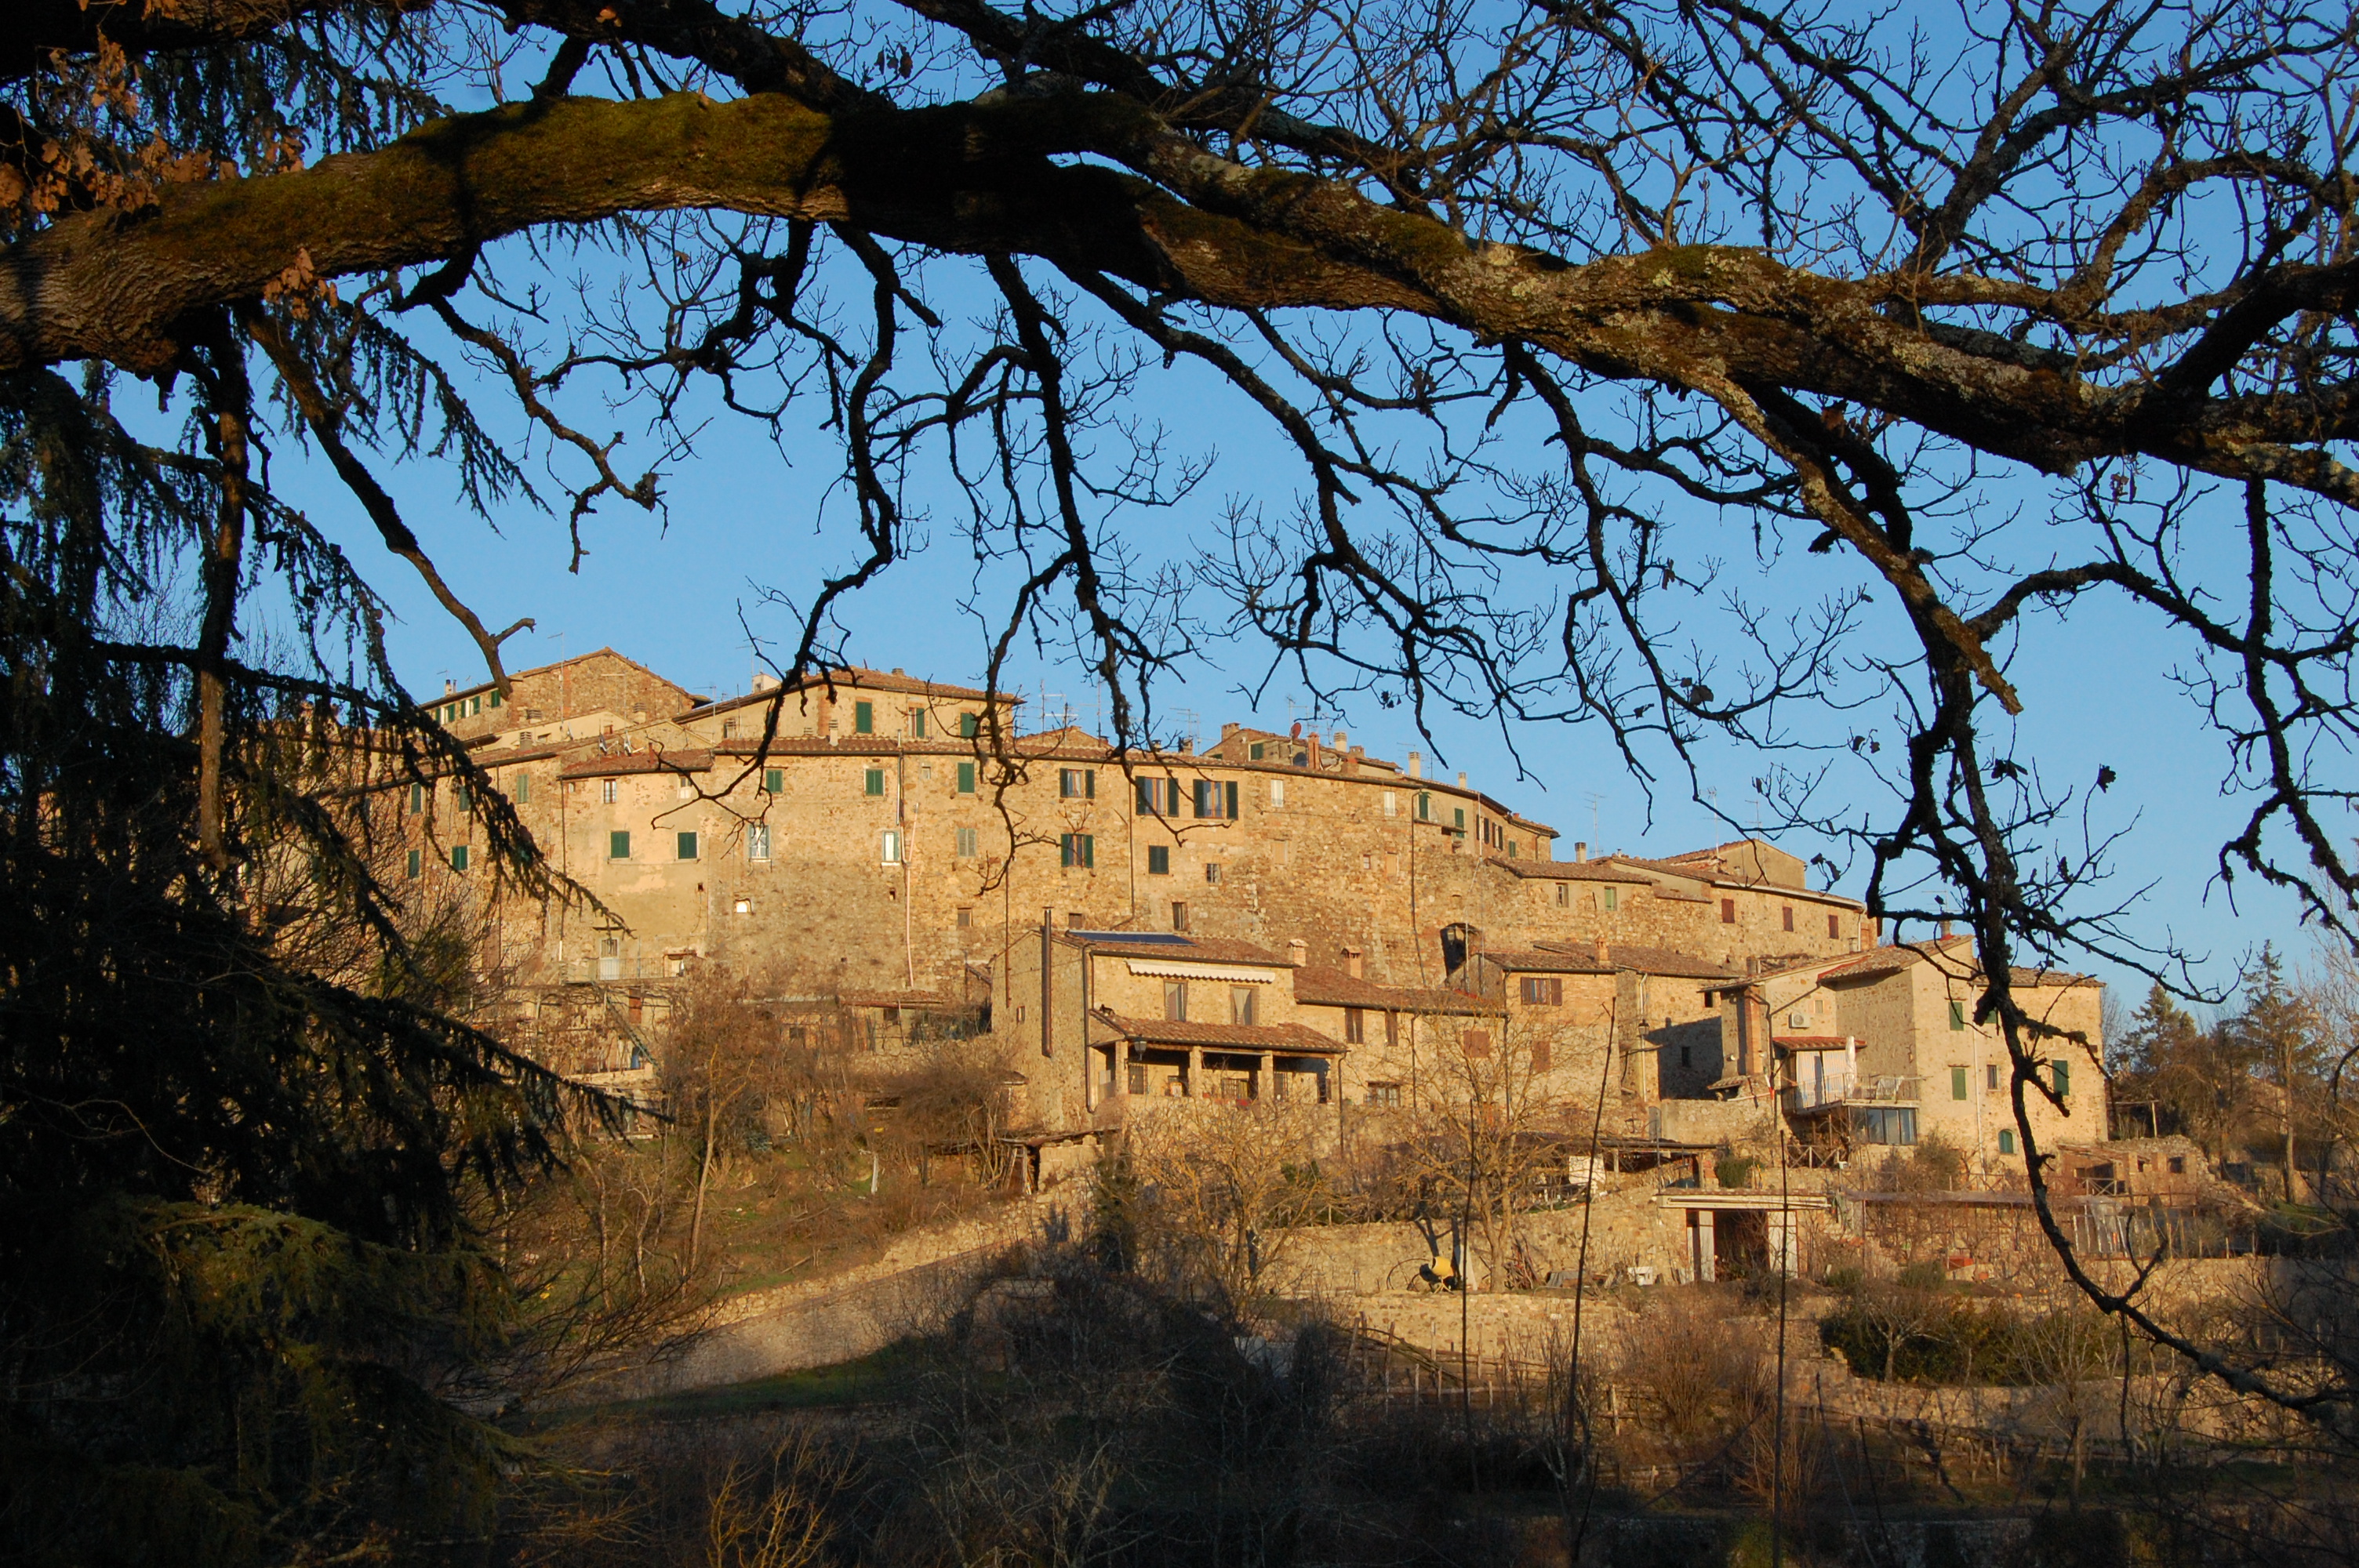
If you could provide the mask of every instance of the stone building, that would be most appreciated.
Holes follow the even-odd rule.
[[[1212,747],[1121,751],[1075,728],[1021,734],[1018,700],[894,672],[853,668],[711,702],[607,649],[515,676],[506,700],[489,686],[447,692],[436,713],[471,748],[560,872],[595,898],[509,922],[507,963],[517,973],[635,985],[665,980],[699,957],[785,968],[791,989],[907,989],[957,996],[1052,908],[1067,927],[1183,932],[1277,947],[1300,939],[1317,967],[1341,967],[1354,951],[1364,979],[1397,987],[1440,987],[1464,950],[1603,942],[1669,949],[1725,968],[1865,951],[1876,938],[1857,903],[1807,887],[1802,863],[1766,845],[1739,844],[1669,859],[1555,857],[1557,833],[1465,783],[1427,778],[1415,753],[1403,764],[1368,757],[1342,733],[1283,735],[1231,725]],[[399,787],[399,827],[415,875],[464,873],[463,818],[449,784]]]
[[[1121,750],[1071,725],[1025,732],[1020,699],[892,671],[844,668],[716,702],[605,648],[514,676],[506,697],[490,687],[447,690],[434,715],[462,741],[581,898],[504,910],[497,961],[522,984],[602,987],[634,1030],[691,966],[710,961],[766,977],[765,989],[856,1019],[866,1048],[883,1049],[951,1013],[1006,1050],[1028,1087],[1028,1116],[1048,1130],[1103,1129],[1168,1097],[1282,1097],[1339,1106],[1408,1104],[1484,1054],[1529,1075],[1534,1094],[1597,1108],[1614,1137],[1645,1140],[1659,1104],[1777,1090],[1798,1136],[1902,1142],[1938,1129],[1990,1170],[2009,1152],[1987,1031],[1950,1028],[1952,1002],[1972,1010],[1972,968],[1947,946],[1884,948],[1859,903],[1811,886],[1802,860],[1754,839],[1669,856],[1557,854],[1557,832],[1467,783],[1366,754],[1344,734],[1224,726],[1214,744]],[[465,812],[447,781],[390,784],[379,794],[411,878],[470,878]],[[2075,977],[2036,977],[2022,983],[2096,1050],[2098,988]],[[2070,1079],[2060,1136],[2103,1139],[2102,1074],[2093,1063]]]

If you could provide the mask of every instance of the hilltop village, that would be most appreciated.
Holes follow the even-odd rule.
[[[1734,1116],[1776,1116],[1797,1148],[1837,1162],[1933,1138],[1961,1152],[1978,1184],[2003,1184],[2017,1151],[2004,1045],[1972,1018],[1978,980],[1963,937],[1888,947],[1858,902],[1810,885],[1800,859],[1750,838],[1657,856],[1592,852],[1467,782],[1367,754],[1344,734],[1223,725],[1216,741],[1124,752],[1074,726],[1024,731],[1019,698],[863,667],[712,701],[608,649],[512,676],[511,688],[448,689],[436,710],[564,874],[596,900],[502,914],[497,964],[527,1013],[555,1018],[585,989],[630,1028],[590,1034],[568,1071],[628,1071],[678,983],[712,966],[761,973],[854,1054],[902,1052],[927,1037],[982,1037],[1001,1048],[1038,1173],[1074,1168],[1105,1134],[1173,1099],[1272,1100],[1386,1110],[1487,1072],[1499,1094],[1590,1106],[1619,1163],[1725,1145]],[[2078,976],[2022,973],[2016,980],[2055,1025],[2088,1044],[2048,1065],[2065,1108],[2035,1099],[2043,1144],[2102,1145],[2107,1138],[2099,985]],[[470,854],[449,784],[408,786],[400,832],[407,877],[465,877]]]

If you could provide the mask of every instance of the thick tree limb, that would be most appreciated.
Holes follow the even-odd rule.
[[[1598,373],[1709,390],[1736,382],[1856,402],[2053,472],[2109,454],[2141,451],[2237,478],[2264,460],[2286,468],[2269,400],[2169,400],[2070,375],[2013,351],[1985,352],[1978,333],[1931,334],[1889,307],[1907,286],[1895,278],[1823,278],[1743,247],[1679,246],[1574,265],[1520,246],[1475,245],[1447,225],[1309,175],[1230,164],[1176,135],[1140,106],[1111,94],[1068,93],[1037,100],[830,116],[773,93],[722,104],[694,93],[630,103],[577,99],[523,104],[436,123],[380,151],[334,157],[296,173],[168,190],[154,212],[71,216],[0,254],[0,370],[91,357],[148,373],[171,363],[190,312],[256,295],[292,265],[322,278],[439,261],[510,233],[641,211],[702,207],[831,222],[962,254],[1028,254],[1220,307],[1401,309],[1490,339],[1528,341]],[[2359,414],[2338,402],[2306,402],[2298,439],[2321,441],[2359,429]],[[1076,152],[1122,160],[1149,178],[1048,161]],[[2349,477],[2321,468],[2310,487],[2332,492]]]

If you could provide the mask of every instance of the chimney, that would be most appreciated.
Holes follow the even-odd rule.
[[[902,676],[906,674],[903,667],[896,666],[891,669],[890,674],[896,676]]]
[[[445,678],[445,697],[455,696],[457,689],[454,679]]]
[[[1459,788],[1463,789],[1467,787],[1467,774],[1462,771],[1457,773],[1457,784]]]
[[[1194,741],[1192,738],[1180,738],[1177,748],[1181,755],[1192,754]]]
[[[1950,918],[1944,917],[1940,924],[1940,936],[1945,940],[1951,938],[1952,935],[1952,926]]]
[[[1364,951],[1356,946],[1343,948],[1346,973],[1352,978],[1358,979],[1364,978]]]
[[[1347,731],[1340,730],[1333,731],[1332,743],[1332,749],[1339,751],[1348,750],[1348,736]]]
[[[1303,939],[1298,938],[1289,941],[1288,945],[1288,962],[1291,967],[1299,968],[1307,965],[1308,954],[1308,943]]]
[[[1222,726],[1222,737],[1224,741],[1238,732],[1241,727],[1240,723],[1233,722],[1224,722]]]
[[[1610,963],[1610,950],[1608,942],[1602,937],[1595,941],[1595,961],[1602,965]]]
[[[769,670],[757,667],[753,673],[750,691],[759,693],[771,689],[779,684],[779,677]]]
[[[1422,760],[1421,752],[1410,751],[1407,758],[1407,775],[1412,779],[1422,779]]]
[[[1576,841],[1574,846],[1576,862],[1585,862],[1588,858],[1588,844],[1584,841]]]

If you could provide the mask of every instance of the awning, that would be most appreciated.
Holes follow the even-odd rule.
[[[1228,981],[1234,983],[1268,984],[1277,981],[1278,971],[1267,968],[1222,966],[1166,960],[1128,959],[1128,972],[1133,976]]]

